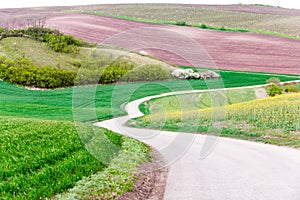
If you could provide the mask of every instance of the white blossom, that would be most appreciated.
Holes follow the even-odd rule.
[[[209,79],[213,79],[220,78],[220,75],[215,72],[210,70],[203,72],[196,72],[192,69],[177,69],[173,71],[171,75],[176,78],[181,79],[204,79],[202,80]]]

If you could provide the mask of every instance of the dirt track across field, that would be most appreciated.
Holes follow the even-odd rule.
[[[157,25],[99,16],[83,14],[65,14],[48,18],[47,25],[90,42],[113,44],[127,49],[136,50],[144,50],[152,55],[179,65],[195,65],[201,67],[214,67],[231,70],[242,70],[260,72],[267,72],[291,74],[300,74],[300,41],[267,35],[263,35],[252,33],[240,33],[224,32],[187,27],[174,26],[168,25]]]

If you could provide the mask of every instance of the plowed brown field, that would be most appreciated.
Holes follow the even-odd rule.
[[[280,73],[293,74],[300,74],[300,41],[267,35],[263,35],[251,33],[239,33],[223,32],[187,27],[160,25],[151,24],[85,14],[64,14],[54,13],[55,10],[63,9],[65,8],[35,8],[33,9],[4,9],[0,10],[1,22],[2,24],[16,25],[20,26],[26,24],[26,20],[27,16],[47,16],[47,26],[58,29],[66,33],[90,42],[105,43],[119,46],[127,49],[139,51],[144,50],[150,54],[157,57],[179,65],[192,65],[200,67],[216,67],[222,69]],[[16,22],[12,24],[8,21]]]
[[[57,28],[65,33],[74,35],[87,41],[99,43],[107,43],[123,47],[132,50],[144,50],[152,55],[179,65],[195,65],[201,67],[217,67],[221,69],[239,70],[293,74],[300,74],[300,41],[279,37],[249,33],[240,33],[222,32],[186,27],[159,25],[129,21],[120,19],[83,14],[66,14],[58,16],[52,17],[46,22],[49,26]]]

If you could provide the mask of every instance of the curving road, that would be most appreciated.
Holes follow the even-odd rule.
[[[295,149],[226,138],[215,138],[210,136],[144,129],[135,128],[131,128],[124,126],[125,122],[132,118],[139,117],[143,115],[138,108],[139,104],[150,99],[170,95],[196,92],[194,91],[184,91],[164,94],[141,99],[128,103],[125,108],[129,115],[97,123],[95,125],[109,129],[118,133],[130,136],[140,140],[160,151],[165,158],[170,167],[164,199],[171,200],[180,200],[184,199],[199,200],[283,200],[300,200],[300,151]],[[208,155],[201,157],[201,152],[209,146],[210,150]]]

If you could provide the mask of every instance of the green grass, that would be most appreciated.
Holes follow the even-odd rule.
[[[85,128],[87,136],[80,138],[75,127],[74,123],[62,121],[47,121],[35,119],[27,119],[7,117],[0,117],[0,121],[1,125],[0,130],[0,152],[1,157],[0,170],[0,199],[36,199],[48,197],[49,198],[54,194],[62,192],[71,187],[78,181],[85,177],[100,171],[106,167],[106,163],[98,161],[94,156],[104,156],[110,159],[116,154],[121,147],[122,137],[118,136],[111,132],[94,127],[88,124],[76,124],[81,128]],[[96,139],[100,144],[108,142],[98,136],[105,134],[113,144],[115,148],[107,148],[103,149],[99,148],[99,155],[91,155],[86,149],[81,140]],[[90,145],[87,141],[85,144]]]
[[[299,29],[297,29],[299,18],[299,16],[286,16],[276,15],[260,14],[240,12],[228,11],[215,9],[201,8],[185,6],[154,4],[131,4],[129,5],[118,5],[84,6],[77,8],[74,10],[67,10],[63,12],[82,12],[90,14],[97,14],[103,16],[113,17],[122,19],[161,24],[171,24],[176,25],[177,22],[186,22],[187,25],[194,26],[202,28],[203,27],[216,30],[240,32],[251,32],[274,35],[296,39],[299,39]]]
[[[167,92],[176,91],[196,89],[218,88],[227,87],[225,88],[234,87],[256,85],[261,84],[265,84],[270,77],[277,77],[282,81],[287,81],[300,79],[297,77],[272,74],[252,73],[228,71],[219,71],[223,80],[209,80],[205,81],[201,80],[179,81],[160,82],[111,85],[93,86],[89,87],[60,89],[55,90],[37,91],[33,91],[24,89],[5,82],[0,82],[0,116],[9,116],[33,118],[52,120],[66,120],[71,121],[74,119],[73,112],[81,114],[79,121],[95,121],[102,120],[126,114],[124,110],[120,108],[121,105],[132,100],[138,99],[146,96],[155,95]],[[72,102],[72,96],[74,96],[74,102]]]
[[[148,108],[154,108],[158,106],[168,113],[171,112],[175,112],[181,110],[185,112],[191,110],[205,108],[213,106],[212,95],[214,94],[207,92],[190,94],[178,95],[174,95],[166,97],[157,98],[144,103],[139,106],[140,110],[145,114],[150,114],[151,112]],[[224,103],[231,104],[248,101],[256,99],[254,89],[238,89],[234,90],[224,91],[224,95],[226,95],[226,101],[224,98]]]

